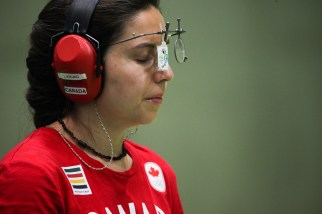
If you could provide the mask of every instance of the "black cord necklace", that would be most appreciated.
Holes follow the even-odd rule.
[[[77,144],[83,148],[90,150],[96,155],[104,159],[110,160],[111,158],[111,156],[105,155],[99,152],[98,152],[93,148],[83,141],[75,137],[73,133],[66,127],[66,125],[62,119],[58,119],[58,121],[64,130]],[[127,155],[127,151],[125,147],[123,142],[122,148],[122,152],[119,156],[115,157],[113,155],[113,160],[120,160]]]

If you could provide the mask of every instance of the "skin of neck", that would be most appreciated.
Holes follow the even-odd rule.
[[[99,152],[106,155],[111,155],[110,144],[108,140],[108,136],[103,129],[96,113],[95,105],[93,103],[89,104],[75,105],[75,110],[64,118],[67,128],[71,130],[77,138],[82,140]],[[113,123],[106,118],[103,118],[97,106],[97,110],[100,116],[101,120],[109,135],[112,141],[114,152],[114,156],[119,156],[122,152],[122,146],[124,139],[124,135],[129,127],[119,127],[113,126]]]

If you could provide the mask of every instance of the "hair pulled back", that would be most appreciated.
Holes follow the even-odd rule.
[[[50,66],[51,61],[50,56],[50,40],[53,35],[63,31],[68,9],[73,0],[51,0],[40,13],[37,20],[33,26],[30,36],[30,47],[26,61],[28,70],[27,76],[29,84],[26,97],[32,111],[34,123],[37,128],[48,125],[71,112],[74,107],[74,103],[66,98],[59,89],[53,71]],[[103,56],[110,44],[116,40],[123,32],[125,25],[139,12],[153,6],[159,9],[159,0],[101,0],[94,11],[89,28],[87,33],[100,42],[100,55]]]

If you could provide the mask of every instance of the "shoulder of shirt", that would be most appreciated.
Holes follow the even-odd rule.
[[[57,187],[56,182],[63,179],[62,174],[60,172],[61,168],[57,164],[56,160],[57,156],[62,155],[59,148],[62,144],[59,144],[59,135],[55,134],[55,130],[48,128],[39,128],[33,132],[6,154],[0,162],[0,183],[7,183],[8,187],[19,186],[26,190],[32,188],[36,191],[43,191],[48,190],[48,185],[56,191],[62,187]],[[37,182],[37,188],[34,187]]]
[[[134,152],[138,155],[143,158],[154,159],[161,159],[159,160],[165,161],[161,156],[148,147],[146,146],[140,145],[132,141],[128,140],[126,140],[126,147],[130,153],[133,152]]]
[[[135,158],[140,158],[142,162],[154,162],[158,164],[166,173],[169,173],[175,175],[175,174],[172,168],[168,162],[162,157],[151,149],[146,146],[140,145],[132,141],[126,140],[126,147],[131,155],[131,153],[137,157]]]
[[[39,164],[43,163],[46,164],[52,160],[53,161],[55,156],[60,155],[55,148],[59,148],[57,141],[60,141],[59,136],[54,129],[45,127],[34,130],[31,134],[30,134],[23,140],[14,147],[5,155],[1,161],[1,164],[13,163],[14,162],[19,162]]]

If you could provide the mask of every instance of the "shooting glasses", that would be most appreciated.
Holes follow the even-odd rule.
[[[178,63],[182,63],[186,61],[188,58],[186,55],[185,45],[180,35],[184,33],[187,32],[180,27],[180,23],[181,19],[179,17],[177,20],[177,25],[178,25],[176,30],[169,30],[170,23],[166,21],[166,30],[161,30],[157,32],[143,34],[135,35],[135,33],[133,33],[133,37],[123,40],[116,42],[110,45],[114,45],[122,43],[139,38],[145,36],[153,35],[158,34],[164,34],[164,40],[167,45],[170,43],[170,38],[176,36],[178,36],[175,41],[174,46],[174,52],[176,60]]]

